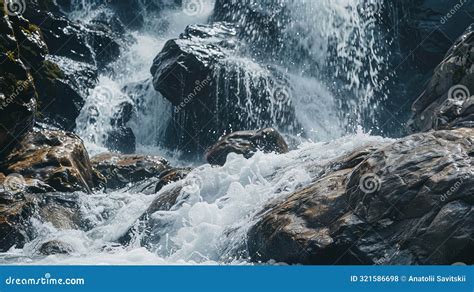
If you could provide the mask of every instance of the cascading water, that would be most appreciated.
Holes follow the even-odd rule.
[[[37,237],[22,249],[13,248],[1,257],[3,261],[42,264],[191,264],[246,263],[246,234],[256,215],[270,200],[283,196],[313,181],[330,161],[358,147],[383,142],[384,139],[359,133],[344,137],[347,121],[340,112],[344,106],[338,96],[346,92],[353,92],[351,99],[355,104],[354,114],[359,115],[363,108],[373,106],[374,88],[381,82],[377,79],[383,67],[384,59],[377,50],[373,35],[367,35],[373,23],[360,15],[357,8],[362,2],[357,0],[317,1],[285,1],[290,25],[283,28],[283,38],[291,46],[297,38],[297,47],[285,47],[284,59],[274,64],[287,71],[297,117],[310,138],[332,142],[304,142],[298,149],[283,155],[257,153],[254,157],[246,160],[243,156],[231,154],[223,167],[202,166],[195,169],[187,179],[168,185],[157,194],[151,195],[125,189],[108,193],[98,193],[91,195],[75,194],[81,205],[81,211],[90,227],[88,231],[72,230],[58,230],[50,224],[38,221],[31,222],[37,231]],[[159,144],[172,107],[151,85],[149,69],[153,59],[169,38],[178,36],[187,24],[207,22],[215,1],[198,1],[202,6],[196,15],[185,14],[181,9],[162,10],[160,18],[150,16],[142,29],[130,32],[134,39],[107,73],[100,75],[98,86],[90,91],[88,99],[77,121],[77,133],[84,139],[91,154],[107,150],[105,141],[110,130],[111,121],[123,102],[133,103],[138,110],[129,124],[137,139],[138,151],[159,154]],[[190,183],[197,184],[198,188],[182,188],[176,204],[167,211],[159,211],[151,214],[149,220],[159,227],[156,231],[159,239],[150,241],[146,247],[140,243],[144,234],[135,233],[129,245],[124,246],[116,243],[131,227],[141,224],[138,220],[155,198],[177,186],[185,186]],[[71,256],[38,256],[38,248],[45,240],[60,239],[75,248]],[[95,9],[97,1],[75,1],[74,17],[80,18]],[[332,85],[336,84],[336,78],[348,91],[334,91]],[[158,23],[163,24],[163,18],[168,21],[167,29],[156,30]],[[295,59],[295,54],[302,50],[307,59]],[[327,73],[333,70],[335,78],[327,78]]]

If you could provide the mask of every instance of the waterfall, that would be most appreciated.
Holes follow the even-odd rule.
[[[268,10],[273,12],[272,18],[281,17],[275,21],[279,29],[277,46],[272,48],[271,59],[266,61],[288,73],[293,82],[288,90],[297,111],[296,115],[308,138],[318,141],[323,140],[327,141],[341,136],[373,120],[379,103],[388,93],[383,90],[387,77],[380,78],[386,70],[387,56],[383,48],[377,40],[377,14],[382,5],[380,0],[296,1],[292,0],[274,1],[281,9]],[[200,5],[197,14],[189,15],[178,7],[146,15],[147,23],[140,30],[132,32],[135,42],[129,46],[109,72],[103,73],[97,87],[91,91],[85,107],[77,121],[79,132],[94,153],[105,150],[105,141],[110,130],[110,121],[123,102],[133,102],[138,110],[129,124],[136,136],[138,148],[143,150],[162,145],[167,125],[172,115],[171,105],[149,86],[149,68],[153,59],[168,39],[177,37],[189,23],[206,23],[213,10],[214,0],[195,0]],[[258,12],[267,8],[258,1],[234,1],[240,4],[228,11],[229,15],[220,18],[235,20],[243,27],[256,45],[269,42],[268,37],[257,29],[241,5],[247,5]],[[74,6],[75,16],[83,14],[91,15],[88,10],[107,9],[100,1],[88,0],[76,0]],[[373,7],[371,14],[365,15],[361,13],[361,7]],[[242,84],[248,78],[258,79],[260,73],[254,70],[256,76],[243,76]],[[238,66],[255,66],[250,62],[239,62]],[[256,126],[262,121],[255,121]]]
[[[88,231],[72,230],[58,230],[48,223],[34,221],[33,225],[39,235],[22,249],[13,249],[1,256],[2,261],[42,264],[227,264],[232,263],[247,264],[246,235],[256,216],[270,200],[286,195],[314,180],[318,167],[322,169],[328,162],[357,148],[387,140],[354,131],[359,125],[373,118],[372,112],[377,110],[377,103],[383,96],[384,77],[387,55],[379,44],[376,23],[380,0],[279,0],[275,1],[225,0],[228,5],[237,5],[223,14],[211,16],[215,5],[222,4],[220,0],[183,0],[184,5],[190,1],[200,5],[197,14],[184,13],[181,7],[168,8],[159,12],[144,12],[146,21],[141,28],[127,30],[133,40],[124,47],[120,58],[100,74],[97,86],[91,90],[77,122],[76,131],[85,142],[91,156],[107,150],[106,142],[114,117],[124,103],[131,103],[136,110],[128,124],[136,137],[137,152],[170,155],[161,146],[172,111],[172,105],[153,89],[149,70],[154,58],[161,50],[168,39],[178,37],[189,24],[206,23],[214,18],[233,20],[246,28],[245,33],[248,43],[257,46],[248,48],[247,62],[238,61],[238,65],[251,69],[256,60],[272,65],[288,76],[289,92],[295,107],[295,115],[305,131],[307,139],[296,150],[282,155],[258,153],[249,160],[240,155],[230,154],[225,167],[199,166],[189,175],[198,179],[200,186],[198,191],[181,190],[175,205],[168,210],[155,212],[148,218],[156,227],[156,240],[150,240],[145,247],[140,241],[147,234],[135,233],[130,244],[123,246],[117,243],[130,227],[144,224],[139,219],[155,198],[175,187],[185,185],[187,179],[168,185],[157,194],[149,195],[127,189],[106,193],[101,192],[91,195],[78,194],[81,210],[91,227]],[[75,250],[72,256],[52,256],[35,258],[36,249],[44,240],[57,238],[70,244]],[[71,17],[86,22],[92,20],[93,14],[110,9],[100,1],[88,0],[74,0],[72,4]],[[259,28],[250,15],[263,12],[279,37],[274,39]],[[360,10],[365,4],[373,8],[371,15],[363,15]],[[262,72],[254,72],[253,76],[242,76],[242,82],[247,82]],[[271,43],[271,46],[256,48],[263,43]],[[264,9],[271,2],[275,9]],[[243,104],[250,112],[254,107]],[[252,121],[258,126],[260,121]]]

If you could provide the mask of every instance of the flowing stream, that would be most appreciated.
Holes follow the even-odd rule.
[[[37,221],[33,222],[39,236],[21,249],[13,248],[1,257],[7,262],[43,264],[246,264],[246,233],[256,219],[255,215],[271,200],[288,194],[316,179],[314,167],[323,167],[330,161],[358,147],[388,140],[367,134],[357,125],[365,119],[371,119],[370,112],[377,110],[378,98],[375,93],[383,81],[380,76],[385,68],[386,56],[378,45],[374,25],[376,15],[363,15],[359,13],[363,0],[288,0],[291,23],[282,34],[293,48],[286,48],[279,65],[289,72],[297,116],[307,134],[306,138],[296,137],[302,141],[297,149],[283,155],[258,153],[250,159],[231,154],[224,167],[197,166],[191,176],[198,179],[199,188],[190,192],[183,188],[176,204],[168,211],[155,212],[150,219],[159,223],[160,240],[147,247],[140,245],[140,234],[135,234],[131,244],[125,247],[115,242],[138,220],[156,197],[178,184],[186,184],[186,180],[167,186],[157,194],[150,195],[125,189],[108,193],[97,193],[92,195],[76,194],[81,204],[81,211],[93,227],[89,231],[69,230],[57,230],[50,224]],[[159,145],[170,116],[171,104],[152,88],[149,69],[153,60],[168,39],[177,37],[187,25],[207,22],[213,11],[214,1],[199,1],[201,7],[196,15],[185,14],[182,9],[170,9],[161,13],[160,17],[145,15],[146,22],[141,30],[130,32],[134,40],[107,72],[100,75],[97,87],[90,91],[88,99],[78,119],[76,132],[84,139],[91,156],[107,150],[105,143],[110,122],[121,103],[142,101],[138,111],[129,124],[137,139],[137,152],[164,156],[176,165],[174,152]],[[54,255],[46,257],[36,255],[41,242],[58,238],[74,247],[73,256]],[[97,9],[91,8],[95,1],[77,0],[71,17],[87,22]],[[168,22],[167,29],[158,29],[164,18]],[[304,58],[292,55],[292,52],[304,52]],[[376,8],[380,1],[369,1]]]

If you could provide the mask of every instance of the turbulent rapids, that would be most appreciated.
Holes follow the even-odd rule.
[[[49,50],[40,61],[33,57],[22,62],[48,64],[45,74],[32,73],[39,100],[55,91],[72,99],[71,103],[50,99],[57,109],[38,101],[41,114],[31,132],[22,132],[20,146],[11,147],[0,165],[0,178],[8,188],[1,201],[0,216],[5,222],[0,231],[5,233],[0,262],[10,264],[294,264],[450,264],[456,262],[472,262],[473,228],[472,198],[474,185],[472,174],[472,95],[453,100],[451,86],[457,84],[455,97],[471,89],[470,79],[450,80],[442,98],[435,95],[435,77],[418,101],[422,82],[430,80],[432,69],[444,77],[442,69],[402,55],[412,51],[406,43],[407,22],[399,15],[415,4],[391,4],[381,0],[308,0],[242,1],[208,0],[101,1],[97,0],[54,1],[54,9],[30,0],[24,15],[10,15],[14,29],[24,18],[40,28]],[[434,59],[444,63],[472,48],[472,28],[458,27],[458,51],[444,47]],[[60,31],[40,23],[41,17],[52,17]],[[452,228],[455,239],[443,242],[440,234]],[[54,49],[54,42],[65,36],[65,48]],[[398,68],[415,76],[410,79],[399,75]],[[30,154],[39,149],[53,149],[47,154]],[[414,102],[412,114],[405,108]],[[429,130],[436,132],[403,135]],[[447,194],[456,185],[455,195]]]

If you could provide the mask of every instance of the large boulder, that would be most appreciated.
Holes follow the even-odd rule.
[[[125,155],[110,153],[104,153],[93,157],[91,161],[93,166],[107,179],[106,187],[112,189],[122,188],[132,183],[139,182],[146,179],[160,176],[164,171],[168,169],[168,163],[164,158],[156,156],[134,155]]]
[[[61,230],[74,229],[79,229],[82,223],[80,215],[80,207],[74,197],[68,196],[61,194],[29,194],[23,193],[13,194],[9,192],[0,192],[0,252],[7,252],[11,247],[22,248],[25,243],[36,237],[35,230],[32,224],[31,219],[35,218],[43,222],[52,224],[56,228]],[[44,249],[53,251],[50,247]]]
[[[173,118],[168,127],[166,140],[169,145],[184,151],[199,153],[216,141],[221,135],[235,131],[271,127],[290,132],[299,130],[291,99],[291,89],[284,74],[276,69],[239,56],[239,48],[247,46],[237,38],[240,28],[230,23],[219,22],[208,25],[192,25],[187,27],[185,31],[179,38],[168,41],[159,55],[155,58],[151,70],[154,87],[175,106],[171,114]]]
[[[256,152],[260,150],[267,153],[273,152],[280,153],[285,153],[289,150],[286,142],[282,136],[274,128],[267,128],[256,131],[242,131],[233,133],[220,138],[218,142],[207,150],[205,157],[207,161],[211,164],[224,165],[228,154],[235,153],[244,155],[244,157],[249,158]]]
[[[25,18],[40,29],[51,54],[66,57],[76,61],[98,65],[100,67],[105,64],[99,64],[98,62],[107,61],[113,61],[120,53],[120,47],[116,39],[113,37],[111,29],[104,25],[93,24],[86,26],[80,23],[71,21],[64,15],[54,1],[47,1],[27,0],[27,8],[21,16]]]
[[[337,167],[317,178],[313,183],[271,203],[255,218],[256,224],[249,230],[247,243],[252,261],[265,261],[273,260],[293,264],[386,264],[390,265],[403,264],[407,265],[420,264],[438,265],[459,262],[474,264],[474,258],[472,254],[474,230],[474,178],[472,161],[474,129],[463,128],[455,130],[416,134],[379,148],[365,155],[365,159],[361,163],[359,155],[353,155],[358,159],[352,163],[346,159],[333,162]]]
[[[61,129],[70,131],[76,127],[76,121],[85,103],[88,89],[94,87],[97,81],[97,69],[92,65],[80,62],[76,62],[62,57],[52,56],[48,56],[40,65],[39,69],[33,72],[36,87],[38,92],[39,110],[41,114],[40,119],[45,122]]]
[[[445,129],[457,127],[474,127],[474,25],[471,25],[466,31],[454,44],[447,54],[442,62],[435,70],[434,75],[423,93],[413,104],[412,109],[414,114],[410,122],[411,130],[418,131],[426,131],[434,129]]]
[[[20,58],[21,54],[15,34],[10,21],[6,13],[0,8],[1,15],[0,16],[0,157],[6,155],[12,147],[14,147],[23,136],[31,130],[34,124],[36,111],[36,93],[32,77],[25,65]],[[0,1],[0,7],[4,8],[4,2]]]
[[[11,151],[0,164],[0,171],[7,175],[16,175],[26,179],[38,179],[51,187],[56,191],[67,192],[82,191],[90,193],[104,183],[104,179],[92,166],[88,154],[81,139],[74,134],[62,131],[37,130],[29,133],[16,148]]]

